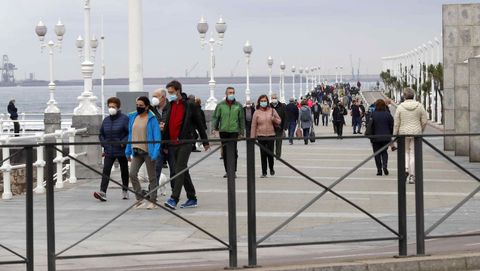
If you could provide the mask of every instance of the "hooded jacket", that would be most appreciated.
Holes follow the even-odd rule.
[[[418,102],[411,99],[408,99],[400,104],[397,108],[395,113],[394,122],[394,135],[403,134],[412,135],[417,134],[421,134],[425,128],[427,123],[427,113],[424,108],[422,104]]]

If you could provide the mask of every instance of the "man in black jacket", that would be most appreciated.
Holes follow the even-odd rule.
[[[175,80],[166,85],[167,91],[167,98],[170,104],[162,137],[163,140],[169,140],[169,152],[172,151],[175,158],[175,172],[181,172],[187,168],[190,155],[192,151],[191,143],[182,143],[183,140],[193,139],[192,132],[192,127],[202,127],[201,115],[197,107],[193,102],[188,100],[186,95],[182,91],[182,84]],[[193,208],[197,207],[197,201],[195,189],[188,170],[176,178],[174,188],[171,197],[165,202],[165,206],[175,210],[179,200],[182,187],[185,187],[188,200],[179,207],[184,208]],[[201,129],[199,131],[206,152],[210,148],[205,130]]]
[[[299,119],[299,110],[296,103],[294,97],[290,98],[289,103],[286,107],[286,119],[288,130],[289,144],[292,145],[293,143],[293,138],[295,133],[298,117]]]
[[[277,114],[280,116],[281,120],[281,124],[277,127],[275,127],[275,133],[277,138],[283,138],[284,136],[284,131],[285,131],[287,127],[286,116],[286,106],[285,104],[278,101],[277,94],[273,93],[271,97],[271,107],[276,110]],[[279,158],[281,157],[282,145],[283,140],[282,139],[279,139],[275,140],[275,155]]]
[[[10,115],[10,119],[14,121],[13,123],[14,125],[14,131],[15,137],[17,137],[19,136],[20,126],[18,122],[18,115],[17,111],[18,111],[15,105],[15,99],[12,99],[9,103],[7,107],[8,112]]]

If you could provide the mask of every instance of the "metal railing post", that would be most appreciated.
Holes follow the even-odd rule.
[[[228,202],[228,213],[229,235],[229,268],[236,268],[238,263],[237,262],[237,238],[236,215],[236,207],[235,170],[235,153],[234,146],[235,142],[231,141],[226,142],[226,157],[223,159],[227,159],[227,180]]]
[[[48,271],[56,271],[55,235],[55,228],[54,191],[54,165],[53,161],[54,157],[54,144],[47,144],[46,147],[46,199],[47,237],[47,249]]]
[[[21,133],[24,134],[25,134],[26,128],[25,129],[26,124],[25,119],[25,113],[23,113],[25,112],[21,113],[21,120],[23,121],[19,122],[21,121],[19,121],[18,120],[19,126],[21,122],[22,124],[21,127]]]
[[[399,243],[399,256],[407,256],[407,221],[406,198],[406,186],[405,163],[405,137],[400,136],[397,141],[397,147],[398,145],[397,154],[397,164],[398,192],[398,231],[400,236]]]
[[[26,271],[34,271],[34,242],[33,235],[34,237],[33,224],[33,163],[33,147],[28,145],[25,149],[26,153],[26,213]]]
[[[69,171],[70,169],[69,183],[75,183],[77,182],[76,171],[76,161],[72,159],[69,159],[70,166]],[[73,143],[75,142],[75,138],[76,130],[74,129],[69,129],[68,133],[69,139],[69,143]],[[72,157],[76,158],[77,156],[77,154],[75,152],[75,145],[71,144],[70,146],[69,144],[69,155]]]
[[[425,240],[424,217],[424,207],[423,174],[423,152],[422,145],[423,143],[421,135],[414,138],[415,162],[415,189],[416,223],[416,241],[417,255],[425,255]]]
[[[10,157],[10,149],[9,147],[5,147],[3,148],[2,149],[2,160],[5,160],[0,168],[0,169],[3,173],[3,188],[2,199],[11,199],[13,195],[11,189],[11,178],[10,173],[12,169],[11,162],[10,164],[10,159],[6,159]],[[8,144],[9,140],[8,136],[6,136],[0,141],[4,144]]]
[[[247,203],[248,225],[248,267],[257,267],[257,244],[256,221],[256,207],[255,166],[255,148],[254,139],[247,139],[247,151],[246,155],[247,159]]]

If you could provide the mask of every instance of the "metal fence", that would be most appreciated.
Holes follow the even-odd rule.
[[[226,153],[222,154],[227,159],[228,241],[224,240],[179,214],[155,202],[158,207],[194,227],[222,245],[220,248],[210,248],[174,250],[144,251],[135,251],[116,253],[65,255],[63,254],[94,235],[112,223],[133,208],[137,201],[89,234],[61,251],[56,251],[55,211],[54,188],[55,184],[54,175],[55,166],[53,162],[55,152],[62,152],[63,155],[101,176],[101,172],[64,152],[60,146],[69,145],[88,145],[99,144],[98,142],[66,143],[46,143],[27,145],[11,145],[2,147],[13,147],[22,148],[26,156],[26,181],[27,185],[26,198],[26,255],[22,255],[0,243],[0,247],[17,256],[21,260],[0,262],[0,265],[13,264],[26,264],[26,271],[34,270],[33,253],[33,148],[41,145],[45,147],[46,157],[46,194],[48,271],[54,271],[58,260],[89,258],[180,253],[193,253],[219,251],[228,251],[229,268],[238,268],[235,171],[235,152],[234,143],[239,141],[246,142],[247,171],[248,267],[258,267],[257,254],[258,249],[276,247],[320,245],[325,244],[354,243],[394,240],[398,241],[398,257],[407,256],[407,222],[406,199],[405,150],[405,137],[414,137],[415,155],[415,175],[416,255],[425,255],[425,240],[433,238],[446,238],[470,236],[480,236],[480,233],[437,235],[429,234],[476,194],[480,191],[480,185],[466,197],[425,231],[425,218],[423,184],[423,149],[424,143],[475,180],[480,182],[480,178],[469,171],[425,139],[429,137],[464,136],[476,136],[480,138],[480,134],[468,134],[440,135],[419,135],[397,136],[392,141],[398,145],[397,158],[397,200],[398,228],[394,229],[365,209],[356,204],[351,200],[335,191],[335,187],[377,155],[388,147],[388,145],[367,157],[350,170],[328,186],[306,174],[281,157],[277,157],[254,139],[229,139],[209,140],[226,146]],[[360,212],[364,214],[390,232],[390,236],[378,236],[370,238],[327,241],[318,241],[264,244],[266,240],[288,224],[327,193],[331,193]],[[266,234],[258,237],[257,230],[255,167],[255,144],[289,168],[320,188],[318,194],[290,217]],[[218,146],[203,157],[182,171],[175,174],[169,181],[173,180],[189,169],[196,166],[216,152],[220,150],[222,146]],[[131,192],[142,198],[140,201],[147,200],[149,195],[169,182],[165,182],[160,184],[146,195],[136,193],[132,189],[126,188]],[[363,140],[377,136],[345,136],[344,139]],[[338,137],[316,137],[318,141],[334,139]],[[122,183],[109,177],[111,182],[121,187]],[[183,143],[201,142],[194,140],[187,140]],[[276,140],[281,138],[268,138],[267,140]],[[110,144],[118,144],[127,142],[113,142]],[[9,159],[8,156],[2,163]]]

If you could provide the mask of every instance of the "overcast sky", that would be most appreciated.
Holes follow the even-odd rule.
[[[352,54],[355,70],[361,57],[360,73],[378,73],[381,67],[380,57],[399,53],[424,43],[441,33],[441,12],[443,3],[456,3],[461,1],[423,0],[227,0],[143,0],[144,44],[144,77],[182,76],[198,61],[198,66],[192,71],[191,76],[205,76],[209,66],[208,49],[201,49],[196,25],[202,15],[206,17],[212,31],[219,15],[223,15],[228,26],[223,48],[216,50],[216,75],[229,76],[236,63],[241,61],[233,74],[245,75],[245,64],[242,46],[249,39],[253,47],[251,66],[251,75],[267,75],[266,59],[270,54],[274,59],[274,72],[278,74],[280,61],[284,60],[287,67],[320,65],[323,71],[333,74],[335,65],[344,65],[344,73],[351,73],[349,54]],[[55,55],[55,79],[81,79],[79,58],[74,43],[79,34],[83,34],[83,0],[0,0],[0,55],[6,54],[17,67],[17,79],[23,79],[26,73],[34,72],[37,79],[48,79],[48,57],[46,53],[40,54],[39,43],[33,29],[41,17],[49,29],[48,38],[54,39],[53,26],[60,17],[67,28],[62,53]],[[100,36],[102,15],[104,19],[104,30],[106,38],[105,59],[108,78],[128,77],[127,0],[91,0],[92,10],[92,32]],[[100,75],[96,65],[96,78]],[[95,56],[100,59],[99,50]]]

